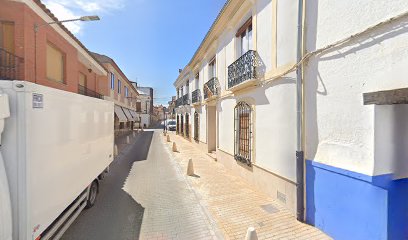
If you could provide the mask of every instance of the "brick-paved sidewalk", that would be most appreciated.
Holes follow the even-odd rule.
[[[191,187],[187,182],[185,177],[179,166],[171,157],[164,144],[161,140],[161,131],[155,131],[145,159],[141,159],[134,162],[123,188],[134,200],[144,208],[143,219],[141,226],[139,239],[147,240],[154,239],[177,239],[181,240],[200,239],[220,239],[217,235],[218,231],[209,216],[202,207],[195,193]],[[135,154],[131,152],[130,155]]]
[[[173,133],[170,133],[172,143],[176,142],[179,152],[172,154],[185,172],[186,170],[189,157],[193,159],[195,173],[200,177],[188,177],[189,181],[193,188],[201,199],[201,205],[205,206],[218,226],[223,232],[226,239],[244,239],[248,227],[252,226],[256,228],[258,239],[331,239],[319,230],[309,225],[298,222],[292,214],[278,203],[266,195],[256,190],[239,177],[229,173],[222,164],[216,162],[201,151],[191,143]],[[168,149],[171,149],[171,144],[168,144]],[[163,141],[167,140],[162,135]]]

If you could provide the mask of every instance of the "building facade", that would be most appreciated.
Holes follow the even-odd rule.
[[[408,50],[404,43],[408,37],[408,33],[405,29],[408,7],[404,0],[389,2],[385,8],[383,2],[359,1],[236,0],[228,0],[187,66],[182,70],[174,83],[177,95],[175,106],[177,125],[177,133],[194,142],[203,150],[223,164],[231,171],[245,179],[254,187],[266,193],[297,215],[299,219],[317,227],[336,239],[408,239],[408,195],[407,164],[407,127],[403,124],[408,117],[407,103],[408,93],[405,75]]]
[[[141,127],[146,128],[150,127],[151,123],[152,123],[153,107],[153,88],[149,87],[139,87],[138,85],[137,90],[140,96],[137,104],[138,104],[137,112],[139,113],[141,123]]]
[[[107,82],[105,87],[109,89],[107,94],[104,95],[104,99],[115,103],[115,130],[127,130],[135,128],[138,124],[140,120],[138,114],[136,114],[136,107],[138,99],[139,93],[131,82],[122,71],[113,59],[107,56],[100,54],[96,53],[92,53],[95,58],[101,63],[103,64],[108,71],[109,81]]]
[[[306,221],[318,227],[336,239],[408,239],[408,170],[407,166],[408,152],[406,147],[408,142],[407,127],[405,123],[408,117],[407,98],[408,94],[394,90],[407,88],[408,84],[404,76],[407,71],[408,49],[405,43],[408,38],[406,29],[408,2],[401,0],[380,2],[376,1],[312,1],[305,6],[305,49],[308,53],[327,48],[324,52],[312,56],[304,67],[306,168]]]
[[[98,98],[107,93],[108,89],[106,88],[107,76],[107,71],[90,53],[86,47],[70,32],[61,23],[48,24],[59,20],[38,0],[0,0],[0,79],[7,80],[23,80],[63,90],[82,94]]]
[[[241,1],[233,0],[227,2],[190,62],[181,72],[174,84],[177,92],[176,109],[177,132],[192,141],[194,140],[203,150],[209,153],[231,170],[280,202],[294,213],[296,212],[296,169],[295,162],[296,140],[296,119],[295,89],[296,73],[291,73],[280,82],[269,79],[296,63],[297,15],[298,9],[295,1],[281,1],[278,9],[278,1]],[[286,27],[278,27],[279,23]]]

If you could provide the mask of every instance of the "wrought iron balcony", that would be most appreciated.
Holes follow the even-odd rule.
[[[190,101],[189,94],[185,94],[182,98],[183,99],[182,102],[183,100],[183,105],[189,105],[190,103]]]
[[[193,105],[194,103],[198,103],[201,102],[201,93],[200,89],[196,89],[196,90],[192,92],[192,101]]]
[[[21,72],[21,66],[23,62],[23,58],[21,58],[1,48],[0,49],[0,80],[20,80],[22,79]]]
[[[231,88],[248,80],[255,79],[257,78],[257,73],[256,69],[260,64],[260,62],[256,51],[253,50],[249,50],[228,67],[228,88]]]
[[[178,98],[176,101],[175,106],[176,108],[183,105],[183,99],[182,98]]]
[[[210,98],[214,96],[218,96],[220,92],[220,86],[217,78],[215,77],[211,79],[204,84],[204,98],[206,99]]]
[[[79,94],[91,97],[97,98],[99,99],[103,99],[103,96],[100,94],[85,87],[86,86],[78,85],[78,92]]]
[[[187,105],[189,105],[190,104],[189,99],[189,94],[185,94],[185,95],[177,99],[176,102],[175,106],[176,108],[180,106]]]

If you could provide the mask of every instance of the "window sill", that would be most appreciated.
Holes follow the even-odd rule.
[[[67,85],[67,84],[64,80],[63,82],[55,80],[50,78],[46,78],[47,80],[48,81],[54,83],[56,83],[62,85],[66,87]]]

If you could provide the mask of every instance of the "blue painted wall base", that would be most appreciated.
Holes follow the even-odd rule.
[[[306,222],[317,227],[335,239],[359,239],[363,240],[368,239],[372,240],[377,239],[408,239],[408,179],[396,180],[392,180],[392,175],[369,176],[337,168],[307,160],[306,163]]]

